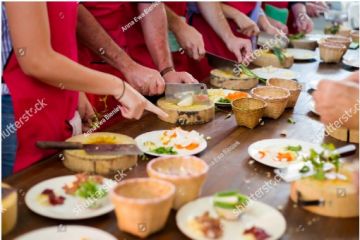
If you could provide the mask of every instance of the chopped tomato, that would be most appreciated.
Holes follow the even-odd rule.
[[[175,145],[175,148],[179,149],[183,149],[185,148],[181,145]]]
[[[233,101],[234,100],[242,98],[248,97],[248,94],[246,92],[242,92],[238,91],[238,92],[229,93],[226,98]]]
[[[187,150],[192,150],[196,149],[199,145],[198,143],[192,143],[187,146],[186,147]]]
[[[264,158],[266,156],[266,152],[264,151],[259,151],[260,159]]]
[[[175,132],[169,137],[172,138],[176,138],[177,136],[176,132]]]
[[[284,159],[288,160],[286,161],[290,161],[294,160],[294,159],[293,155],[289,152],[279,152],[277,155],[277,157],[279,160]]]

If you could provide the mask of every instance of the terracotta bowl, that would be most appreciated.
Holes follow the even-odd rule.
[[[321,41],[320,43],[319,41],[320,57],[325,63],[338,63],[341,61],[342,57],[345,53],[347,48],[346,47],[344,44],[340,43],[331,42]]]
[[[231,106],[232,104],[232,109],[234,113],[236,121],[239,127],[240,126],[244,126],[251,129],[255,128],[260,122],[261,119],[264,113],[266,107],[266,103],[263,101],[259,99],[251,98],[241,98],[243,99],[239,99],[232,101]]]
[[[290,91],[290,96],[288,102],[287,107],[291,108],[295,106],[299,96],[301,92],[302,86],[297,81],[293,80],[276,78],[271,78],[273,79],[269,79],[266,83],[268,86],[272,86],[284,88]]]
[[[278,87],[270,86],[266,86],[262,87],[257,87],[251,90],[251,93],[254,98],[260,99],[266,102],[268,104],[267,105],[265,109],[264,116],[267,117],[275,119],[279,118],[284,111],[287,106],[288,101],[290,96],[290,93],[288,89]]]
[[[177,156],[175,157],[163,157],[157,158],[148,163],[147,168],[147,172],[150,177],[164,180],[168,181],[172,183],[176,186],[176,190],[174,203],[173,208],[178,209],[185,204],[195,199],[200,195],[202,187],[206,179],[209,167],[208,167],[207,163],[199,158],[193,156],[185,157],[181,157]]]
[[[157,231],[161,230],[165,224],[172,206],[175,194],[175,186],[169,182],[157,179],[149,178],[137,178],[133,179],[125,180],[115,186],[111,191],[111,199],[115,207],[115,211],[118,222],[118,226],[120,230],[130,233],[139,237],[144,238]]]

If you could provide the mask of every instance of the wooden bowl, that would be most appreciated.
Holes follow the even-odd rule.
[[[279,68],[289,68],[293,65],[294,61],[294,57],[292,55],[285,53],[285,58],[283,62],[281,62],[275,54],[269,52],[265,52],[261,51],[261,53],[258,57],[257,55],[255,59],[252,63],[257,66],[262,67],[266,67],[271,66]]]
[[[291,184],[291,199],[305,209],[316,214],[331,217],[343,218],[358,217],[359,215],[359,204],[358,191],[354,184],[353,173],[344,168],[339,172],[349,178],[345,180],[336,179],[332,180],[317,180],[311,177],[304,178],[296,181]]]
[[[246,90],[250,89],[254,87],[258,84],[258,79],[256,78],[250,77],[244,74],[240,74],[240,76],[235,76],[232,72],[232,70],[225,70],[215,69],[211,71],[211,76],[210,81],[211,85],[215,86],[215,87],[234,90]]]
[[[172,183],[176,186],[176,190],[174,203],[173,208],[178,209],[185,204],[191,201],[196,199],[201,193],[201,189],[205,181],[209,168],[206,162],[198,158],[193,156],[185,157],[173,156],[175,157],[163,157],[157,158],[151,161],[147,165],[147,172],[150,177],[164,180],[168,181]]]
[[[326,63],[338,63],[341,61],[342,57],[346,51],[346,47],[344,44],[332,42],[328,42],[322,41],[323,42],[319,42],[320,54],[320,58]]]
[[[260,122],[261,119],[264,113],[266,107],[266,103],[263,101],[259,99],[251,98],[243,98],[232,101],[231,105],[238,125],[239,126],[243,126],[247,127],[251,129],[255,128]]]
[[[284,88],[289,90],[290,94],[290,96],[288,102],[287,107],[291,108],[295,106],[299,96],[301,92],[302,86],[297,81],[286,79],[273,78],[268,80],[267,79],[266,85],[271,86],[279,87]]]
[[[325,42],[338,43],[344,44],[347,47],[345,48],[349,48],[349,47],[352,41],[351,42],[351,38],[342,36],[331,36],[324,39]]]
[[[158,107],[165,111],[169,116],[168,118],[164,119],[161,118],[161,120],[174,124],[181,125],[190,125],[203,124],[209,122],[214,119],[215,115],[215,104],[207,105],[194,105],[187,107],[181,107],[172,102],[169,101],[164,98],[160,98],[157,102]]]
[[[171,183],[162,180],[151,178],[137,178],[133,179],[125,180],[117,184],[111,191],[111,200],[114,205],[119,229],[142,238],[145,238],[151,234],[160,230],[164,227],[172,207],[175,194],[175,186]]]
[[[11,231],[15,227],[17,220],[17,214],[18,206],[17,208],[18,200],[18,195],[16,190],[12,188],[8,185],[4,183],[2,183],[2,235],[5,235]]]
[[[266,108],[265,109],[264,116],[267,117],[275,119],[279,118],[284,111],[287,106],[288,101],[290,96],[290,93],[288,89],[278,87],[270,86],[266,86],[262,87],[258,87],[251,90],[251,95],[255,98],[260,99],[266,102],[267,104]]]
[[[65,150],[64,153],[64,165],[71,170],[77,172],[86,172],[96,174],[105,175],[109,175],[119,170],[125,170],[134,166],[137,162],[138,157],[133,155],[91,155],[87,154],[84,150]],[[135,144],[135,140],[130,137],[120,134],[111,133],[103,132],[97,132],[97,133],[78,135],[70,138],[66,141],[73,142],[79,142],[85,144],[97,143],[130,144]]]

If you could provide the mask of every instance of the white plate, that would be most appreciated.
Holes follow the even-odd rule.
[[[149,151],[148,147],[144,146],[144,143],[148,141],[154,142],[156,144],[161,144],[161,142],[160,137],[164,130],[160,130],[156,131],[148,132],[138,136],[135,140],[138,147],[141,151],[149,155],[156,156],[188,156],[195,155],[201,152],[206,149],[207,145],[206,139],[202,139],[199,146],[195,149],[191,150],[182,149],[180,150],[176,149],[177,153],[176,155],[159,154]]]
[[[307,155],[310,151],[311,148],[318,151],[321,151],[321,146],[317,145],[307,142],[299,140],[293,139],[265,139],[254,143],[249,146],[248,152],[251,158],[265,165],[276,168],[285,168],[291,165],[301,161],[301,157],[296,160],[289,162],[282,162],[274,159],[279,151],[288,146],[296,146],[301,145],[303,149],[299,152],[299,155]],[[259,153],[260,150],[266,150],[270,153],[263,158],[260,158]]]
[[[271,237],[268,239],[277,239],[281,237],[285,231],[286,227],[286,221],[280,212],[268,205],[257,201],[250,201],[245,213],[243,213],[237,221],[231,221],[221,220],[223,227],[223,233],[222,240],[239,240],[244,239],[242,235],[243,231],[254,226],[261,228],[267,232]],[[217,214],[213,207],[213,198],[211,197],[204,197],[188,203],[181,208],[177,213],[176,218],[176,222],[179,229],[188,237],[195,240],[209,240],[201,234],[200,234],[191,227],[189,223],[194,217],[202,215],[204,212],[209,211],[210,215],[217,218]]]
[[[292,71],[287,69],[277,68],[270,66],[271,67],[257,68],[252,70],[252,72],[256,74],[259,77],[265,79],[275,78],[290,79],[296,79],[300,77],[299,73]]]
[[[314,51],[309,50],[305,49],[289,48],[285,50],[288,51],[286,52],[293,56],[295,60],[309,60],[316,59],[316,55]]]
[[[215,104],[219,106],[226,107],[232,106],[231,105],[231,103],[222,103],[218,101],[222,98],[225,98],[228,94],[236,92],[240,92],[238,91],[226,89],[208,89],[208,94],[210,95],[212,91],[213,92],[217,91],[222,90],[223,94],[220,94],[223,96],[217,96],[210,100],[214,101]]]
[[[342,59],[343,64],[344,64],[351,67],[358,68],[359,68],[359,55],[358,51],[347,51],[347,52],[343,57],[343,61]]]
[[[90,204],[89,200],[87,203],[84,199],[66,194],[62,187],[66,184],[72,182],[76,179],[75,175],[69,175],[50,179],[39,183],[32,187],[26,194],[25,198],[25,202],[28,208],[39,215],[55,219],[68,220],[73,220],[86,219],[96,217],[111,212],[114,208],[110,200],[109,193],[106,196],[101,207],[96,209],[86,208]],[[38,197],[44,189],[52,189],[58,197],[58,195],[65,197],[64,204],[60,205],[51,206],[44,206],[38,202]],[[109,190],[114,186],[115,182],[109,179],[104,178],[104,189]]]
[[[16,240],[72,240],[79,239],[79,240],[83,239],[90,240],[116,240],[116,238],[108,233],[104,231],[94,228],[85,226],[75,225],[66,225],[62,226],[57,226],[38,229],[25,234],[15,239]]]

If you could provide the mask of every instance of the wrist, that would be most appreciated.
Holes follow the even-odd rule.
[[[126,84],[124,80],[119,79],[119,85],[115,90],[113,94],[114,98],[118,101],[122,101],[121,100],[123,97],[125,93],[126,89]]]
[[[167,67],[163,69],[160,71],[160,75],[165,78],[167,74],[171,72],[175,72],[175,70],[173,66],[168,66],[170,67]]]

